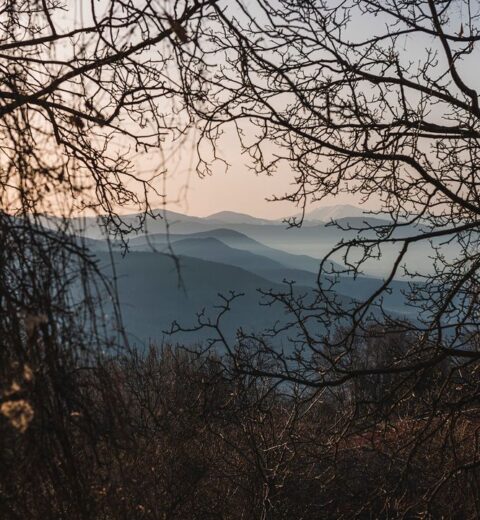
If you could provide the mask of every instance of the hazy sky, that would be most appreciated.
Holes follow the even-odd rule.
[[[137,164],[138,169],[147,173],[160,169],[164,161],[168,171],[163,187],[159,183],[159,190],[166,192],[167,207],[173,210],[201,216],[225,210],[243,212],[266,218],[279,218],[297,213],[298,209],[292,203],[278,202],[266,202],[268,198],[275,196],[280,197],[291,191],[294,183],[294,174],[285,163],[274,176],[256,175],[248,169],[248,158],[241,154],[238,142],[234,135],[227,135],[221,143],[220,150],[223,156],[231,165],[225,172],[225,166],[220,163],[213,165],[214,174],[200,179],[194,171],[194,161],[192,153],[194,138],[176,150],[168,160],[163,161],[161,154],[151,153],[138,159]],[[418,59],[432,43],[429,39],[416,37],[402,41],[402,53],[408,60],[415,56]],[[359,17],[351,23],[349,30],[354,39],[357,34],[364,38],[366,30],[373,32],[377,29],[383,31],[381,20],[376,20],[376,24],[369,25],[367,30],[364,18]],[[478,56],[470,56],[463,68],[463,72],[472,84],[478,83],[477,67],[473,65]],[[326,200],[321,204],[358,204],[359,200],[348,194],[344,194],[334,199]],[[79,2],[74,19],[86,17],[85,4]],[[152,196],[151,205],[161,207],[162,197]],[[365,209],[376,209],[373,201]],[[461,15],[457,23],[460,27]]]
[[[191,144],[186,144],[174,153],[172,157],[165,161],[167,174],[156,185],[161,186],[160,190],[166,194],[167,209],[195,216],[205,216],[222,211],[231,211],[245,213],[263,218],[277,219],[298,214],[301,209],[291,202],[273,201],[274,196],[279,198],[295,189],[295,174],[286,163],[272,176],[255,174],[249,167],[249,158],[241,154],[239,146],[234,136],[224,140],[219,148],[223,158],[229,161],[228,167],[220,162],[210,165],[214,174],[201,177],[195,171],[195,163]],[[137,164],[138,170],[148,174],[162,169],[163,160],[160,154],[150,153],[138,159]],[[328,198],[310,205],[309,210],[325,205],[346,204],[360,205],[360,198],[349,193],[343,193],[338,196]],[[150,201],[153,207],[162,207],[163,197],[152,195]],[[372,197],[368,204],[362,205],[365,210],[376,210],[379,206]]]
[[[274,176],[256,175],[248,169],[248,158],[241,154],[236,136],[227,134],[220,146],[221,155],[231,164],[228,170],[221,163],[214,166],[214,174],[201,179],[192,171],[191,150],[187,144],[175,154],[176,158],[167,162],[169,172],[166,181],[166,190],[169,209],[201,216],[225,210],[243,212],[266,218],[279,218],[297,213],[298,209],[292,203],[282,202],[269,202],[265,200],[274,196],[280,197],[293,190],[295,175],[285,163]],[[443,52],[438,43],[428,36],[420,37],[417,35],[399,40],[398,45],[404,60],[420,64],[425,55],[425,49],[432,48],[438,51],[439,65],[443,60]],[[389,20],[382,21],[380,17],[366,29],[365,19],[359,17],[348,26],[352,40],[365,38],[366,31],[370,31],[372,36],[376,31],[383,32]],[[470,84],[477,87],[479,83],[477,62],[479,57],[478,52],[469,56],[459,67],[463,75]],[[322,205],[341,204],[359,204],[360,200],[349,194],[343,194],[337,197],[317,203],[312,208]],[[458,13],[454,12],[452,17],[453,23],[460,27],[464,14],[460,9]],[[146,164],[153,164],[156,159],[160,165],[160,158],[149,157],[144,159]],[[377,209],[378,205],[373,199],[364,209]],[[442,114],[435,114],[435,108],[431,115],[433,120]]]
[[[191,144],[185,144],[167,162],[168,171],[164,186],[167,196],[167,205],[168,209],[192,215],[205,216],[224,210],[246,213],[264,218],[281,218],[298,213],[299,209],[293,203],[268,201],[275,196],[280,197],[292,190],[295,175],[286,165],[272,176],[257,175],[248,168],[248,158],[241,154],[237,139],[232,134],[222,141],[220,148],[222,155],[229,163],[228,168],[220,162],[212,166],[214,171],[213,175],[200,178],[194,170],[194,161]],[[161,157],[151,153],[141,158],[138,163],[140,169],[144,167],[147,172],[162,164]],[[321,203],[316,203],[312,208],[322,205],[341,204],[358,204],[359,200],[348,193]],[[158,197],[151,200],[161,205],[162,199]],[[366,209],[374,209],[370,204]]]

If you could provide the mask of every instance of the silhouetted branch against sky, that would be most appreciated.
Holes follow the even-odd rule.
[[[324,313],[347,320],[345,334],[335,340],[334,347],[354,339],[367,323],[390,322],[393,329],[416,329],[423,342],[437,344],[439,360],[449,352],[444,342],[453,347],[463,345],[477,335],[478,216],[480,211],[478,191],[479,130],[478,79],[472,72],[472,65],[478,57],[479,5],[467,2],[411,2],[396,0],[385,2],[262,2],[213,5],[214,15],[202,22],[202,33],[209,44],[179,48],[178,57],[188,110],[200,119],[199,174],[209,175],[217,153],[222,158],[222,130],[234,127],[250,167],[259,175],[272,175],[287,168],[295,181],[289,193],[279,197],[304,208],[310,203],[345,194],[360,196],[364,203],[374,199],[380,212],[390,218],[390,224],[358,224],[355,238],[339,245],[331,259],[342,260],[346,268],[341,274],[358,275],[368,261],[390,262],[385,284],[368,299],[348,310],[326,290],[323,275],[336,276],[320,268],[318,295],[312,302],[297,302],[298,337],[302,347],[313,352],[324,339],[314,324]],[[410,301],[421,312],[414,324],[384,313],[382,295],[400,275],[422,282],[411,286]],[[424,241],[430,250],[433,273],[420,272],[410,252],[413,244]],[[276,295],[291,313],[295,306],[288,297]],[[217,143],[213,153],[203,155],[202,144]],[[446,244],[454,245],[455,255],[445,254]],[[396,252],[392,258],[384,255],[390,244]],[[195,61],[201,48],[201,67]]]
[[[406,273],[404,266],[411,244],[423,239],[454,240],[462,252],[456,259],[446,259],[441,251],[433,250],[436,273],[427,280],[431,290],[425,299],[418,290],[412,297],[424,306],[426,334],[474,319],[477,306],[468,304],[476,290],[476,223],[479,212],[477,178],[479,112],[476,79],[469,70],[478,53],[478,6],[463,1],[411,2],[394,0],[387,2],[237,2],[225,4],[220,1],[145,2],[55,3],[7,2],[1,14],[3,35],[0,46],[3,81],[0,93],[2,130],[2,208],[19,215],[60,208],[69,213],[89,209],[103,214],[109,230],[120,235],[136,226],[121,219],[121,207],[136,207],[144,216],[152,213],[151,201],[164,197],[162,180],[176,156],[196,145],[196,172],[204,177],[229,160],[229,144],[235,135],[245,167],[265,177],[287,171],[290,176],[290,191],[276,196],[301,208],[312,202],[346,195],[375,201],[375,206],[393,220],[391,225],[358,230],[358,237],[336,250],[351,273],[359,272],[365,262],[382,255],[381,244],[390,243],[399,249],[385,284]],[[147,175],[137,166],[157,155],[159,149],[164,162]],[[354,323],[362,322],[382,291],[352,314]],[[467,299],[459,313],[456,303],[459,296]],[[321,300],[326,296],[319,284]]]
[[[79,511],[77,518],[93,518],[98,505],[89,464],[98,464],[104,496],[104,468],[135,489],[131,499],[135,514],[143,513],[135,491],[145,472],[148,449],[157,457],[166,432],[177,442],[170,404],[160,419],[154,402],[167,387],[180,403],[176,380],[169,384],[172,366],[204,409],[192,411],[204,436],[232,449],[225,458],[248,460],[246,472],[261,490],[261,518],[269,518],[283,481],[277,477],[288,453],[303,449],[316,483],[344,482],[336,457],[366,444],[382,453],[398,435],[402,449],[391,448],[396,483],[412,474],[412,459],[430,469],[431,449],[440,460],[436,477],[428,478],[417,504],[397,507],[405,517],[417,506],[423,517],[434,517],[429,504],[453,480],[463,492],[476,495],[468,509],[478,518],[478,479],[468,477],[478,465],[477,413],[471,421],[467,413],[478,408],[479,326],[480,119],[478,66],[480,38],[480,3],[466,0],[250,0],[104,0],[97,1],[5,0],[0,7],[0,406],[4,426],[34,435],[31,445],[15,442],[22,464],[8,451],[9,468],[22,470],[20,489],[33,474],[45,488],[15,516],[24,517],[32,502],[55,512]],[[338,223],[338,245],[320,262],[315,289],[298,288],[292,281],[261,292],[263,305],[278,310],[269,328],[255,331],[244,324],[225,332],[225,321],[243,291],[224,292],[214,313],[201,311],[189,332],[210,331],[212,339],[202,345],[202,352],[177,364],[173,357],[140,361],[129,351],[117,297],[115,265],[109,281],[85,240],[75,236],[85,213],[100,215],[109,239],[121,240],[145,231],[145,224],[185,183],[184,172],[195,177],[199,209],[231,209],[242,198],[257,209],[266,194],[302,216],[308,206],[334,200],[354,200],[374,209],[381,219],[355,218]],[[380,263],[386,274],[367,298],[335,290]],[[384,301],[400,277],[413,319],[388,309]],[[365,513],[374,501],[385,515],[383,481],[370,494],[356,493],[359,505],[349,516]],[[206,423],[205,388],[219,395],[209,378],[220,384],[225,395]],[[320,398],[324,400],[314,421],[306,420],[296,431],[297,418]],[[263,435],[269,408],[286,420],[278,439],[276,423]],[[425,272],[411,251],[421,251],[431,265]],[[208,378],[191,359],[211,362]],[[33,460],[41,460],[38,474],[22,471]],[[233,171],[208,193],[221,171]],[[145,377],[154,390],[143,398]],[[269,466],[265,461],[276,451],[280,458]],[[442,450],[452,446],[445,469]],[[199,380],[191,388],[183,371]],[[133,458],[131,474],[121,464]],[[302,225],[301,217],[289,221],[292,228]],[[114,257],[108,241],[104,245],[110,260]],[[171,331],[187,330],[177,321]],[[112,511],[125,507],[119,497]],[[219,416],[223,427],[211,431]]]

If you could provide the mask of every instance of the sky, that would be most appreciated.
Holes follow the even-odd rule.
[[[230,164],[226,171],[224,164],[213,165],[214,175],[201,178],[194,172],[191,149],[187,143],[177,154],[177,158],[167,163],[168,172],[165,185],[168,209],[199,216],[204,216],[224,210],[246,213],[264,218],[280,218],[297,214],[299,210],[294,204],[287,202],[270,202],[266,200],[275,196],[280,197],[293,190],[295,174],[285,165],[274,175],[270,177],[263,175],[258,176],[248,169],[248,158],[241,154],[239,143],[234,135],[228,135],[223,140],[220,147],[221,154]],[[416,38],[405,37],[402,52],[406,61],[424,55],[426,49],[432,45],[432,37]],[[462,74],[471,85],[478,85],[478,67],[473,66],[480,56],[476,53],[468,57],[461,66]],[[310,207],[309,210],[322,205],[345,204],[360,205],[360,199],[350,194],[342,194],[334,198],[327,199]],[[358,33],[359,38],[365,38],[365,22],[360,18],[349,25],[353,40]],[[143,159],[145,164],[160,164],[160,159],[151,156]],[[453,13],[453,21],[460,27],[464,13]],[[373,199],[370,204],[363,206],[367,210],[378,210],[378,204]],[[380,31],[385,30],[381,20],[375,20]],[[437,49],[442,57],[442,49]],[[163,201],[159,197],[158,204]]]
[[[200,177],[195,170],[196,155],[192,145],[196,139],[193,137],[172,152],[158,153],[151,152],[138,158],[137,169],[147,175],[160,170],[165,163],[166,176],[162,177],[162,192],[166,193],[167,209],[191,215],[203,217],[226,210],[269,219],[279,219],[298,214],[301,209],[291,202],[271,200],[275,195],[278,199],[295,188],[295,173],[285,164],[272,176],[255,174],[249,167],[249,158],[242,154],[238,140],[233,132],[226,131],[218,147],[221,157],[228,161],[228,166],[222,162],[211,163],[212,175]],[[335,198],[331,197],[308,208],[313,209],[324,205],[347,204],[360,205],[360,200],[351,194],[343,194]],[[155,207],[161,207],[164,199],[152,195],[151,204]],[[374,204],[369,204],[364,209],[376,209]]]
[[[267,199],[275,196],[281,196],[292,190],[294,175],[290,169],[279,170],[275,176],[256,175],[248,169],[247,159],[241,152],[237,137],[227,130],[219,148],[222,155],[230,163],[227,170],[222,162],[212,165],[213,175],[200,178],[194,171],[195,161],[194,154],[195,136],[191,136],[181,145],[165,143],[165,149],[139,156],[135,159],[136,173],[141,173],[146,177],[165,168],[168,174],[155,183],[157,188],[166,194],[167,207],[171,210],[197,216],[205,216],[225,210],[249,214],[264,218],[278,219],[297,214],[299,210],[293,203],[279,202],[268,202]],[[58,14],[58,24],[65,27],[70,25],[91,23],[90,4],[76,0],[72,0],[73,9]],[[152,193],[150,200],[152,207],[161,207],[165,199]],[[138,208],[126,207],[117,209],[122,213],[135,212]],[[98,13],[102,11],[101,3],[94,6]],[[344,203],[352,203],[352,197],[345,197]]]
[[[294,173],[287,167],[270,176],[257,175],[248,168],[247,160],[240,155],[238,147],[233,140],[223,145],[222,152],[230,161],[228,168],[221,164],[217,164],[212,175],[200,178],[190,165],[190,161],[172,162],[164,184],[168,209],[195,216],[205,216],[225,210],[248,214],[263,218],[277,219],[295,215],[300,209],[291,202],[267,200],[275,196],[279,197],[292,190],[294,182]],[[360,201],[356,199],[349,193],[311,205],[310,210],[323,205],[344,204],[359,205]],[[142,158],[142,162],[152,162],[160,165],[160,159],[152,155]],[[163,200],[159,197],[152,197],[152,205],[161,205]],[[375,209],[371,204],[364,209]]]
[[[164,201],[169,209],[191,215],[204,216],[224,210],[246,213],[264,218],[281,218],[298,213],[299,209],[290,202],[270,202],[266,200],[275,196],[281,197],[293,189],[294,174],[286,165],[274,175],[270,177],[263,175],[258,176],[248,169],[248,159],[241,154],[240,147],[234,135],[228,135],[222,142],[220,149],[222,154],[230,163],[229,169],[219,163],[213,166],[214,174],[201,178],[194,172],[194,161],[192,157],[193,139],[174,152],[166,161],[162,160],[161,154],[150,153],[137,159],[138,170],[147,173],[159,170],[163,162],[167,169],[167,174],[160,183],[160,190],[166,193],[166,199],[153,195],[150,202],[153,207],[161,207]],[[344,204],[358,205],[360,201],[349,194],[344,194],[334,198],[328,199],[311,207],[312,209],[321,205]],[[404,49],[407,58],[423,53],[427,42],[415,40],[409,42]],[[353,23],[351,29],[353,37],[357,31],[363,36],[365,32],[365,27],[359,16],[357,23]],[[466,66],[467,76],[472,75],[471,80],[477,77],[477,67]],[[79,12],[84,18],[84,4],[75,2],[78,10],[73,18],[78,19]],[[364,209],[376,209],[374,202]]]

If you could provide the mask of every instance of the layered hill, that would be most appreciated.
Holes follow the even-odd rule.
[[[182,256],[178,257],[179,272],[173,258],[163,254],[148,252],[132,252],[124,256],[118,253],[112,254],[115,265],[116,284],[125,328],[132,343],[144,345],[149,341],[160,342],[175,320],[186,327],[196,326],[198,313],[205,312],[201,320],[215,322],[223,301],[220,295],[229,296],[232,290],[243,295],[233,302],[231,310],[223,317],[223,331],[230,340],[234,338],[238,327],[248,332],[260,332],[285,318],[284,311],[280,306],[271,306],[261,305],[262,298],[257,289],[281,291],[285,291],[286,287],[272,282],[248,271],[234,266]],[[190,343],[216,337],[216,332],[211,327],[191,334],[183,333],[174,336],[169,340]],[[97,255],[104,271],[107,275],[111,273],[110,255],[99,252]],[[299,287],[299,291],[310,291],[304,287]]]

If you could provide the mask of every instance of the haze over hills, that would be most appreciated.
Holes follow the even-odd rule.
[[[189,238],[197,239],[200,238],[214,238],[226,245],[237,250],[244,250],[270,259],[283,264],[283,266],[294,269],[299,269],[317,273],[319,268],[320,260],[310,256],[293,254],[267,246],[257,241],[238,231],[223,228],[203,232],[188,234],[168,234],[162,233],[150,235],[144,235],[132,238],[129,243],[130,247],[134,250],[150,251],[153,247],[157,249],[164,248],[169,240],[173,245],[173,250],[175,253],[177,241]]]
[[[230,212],[221,212],[205,218],[189,216],[170,211],[165,213],[167,219],[148,217],[143,232],[129,235],[132,248],[136,250],[148,250],[148,246],[156,241],[165,242],[164,235],[168,232],[171,237],[196,235],[196,238],[207,237],[215,238],[236,249],[245,249],[281,262],[287,267],[316,272],[320,260],[334,248],[340,240],[345,241],[358,238],[358,232],[355,228],[365,227],[366,222],[372,226],[388,226],[389,221],[375,216],[366,215],[358,216],[339,216],[361,212],[356,206],[343,205],[317,209],[323,217],[335,215],[342,230],[330,223],[311,221],[309,225],[299,227],[289,227],[284,222],[261,219],[242,214]],[[386,276],[390,271],[392,263],[400,248],[400,242],[382,246],[382,257],[376,260],[372,259],[363,266],[364,274],[370,276]],[[432,249],[428,243],[419,242],[411,245],[406,260],[417,269],[424,272],[432,269]],[[101,239],[105,234],[93,219],[86,219],[86,237]],[[419,227],[403,226],[396,230],[392,238],[413,236],[420,231]],[[139,215],[128,215],[124,217],[127,226],[138,224]],[[454,256],[456,250],[455,243],[443,246],[447,255]],[[344,260],[340,253],[329,260],[343,265]],[[374,231],[362,232],[362,237],[375,238]],[[296,256],[288,259],[288,254]]]
[[[314,214],[319,218],[335,218],[347,229],[341,232],[336,226],[319,221],[300,228],[288,227],[280,221],[271,221],[233,212],[222,212],[202,218],[167,211],[168,233],[164,220],[148,218],[144,234],[130,234],[128,243],[129,251],[124,257],[117,249],[120,245],[111,241],[117,274],[117,283],[124,321],[128,333],[140,342],[161,338],[174,320],[192,325],[198,312],[205,308],[211,311],[219,301],[219,294],[228,294],[232,290],[245,295],[235,303],[235,309],[225,317],[225,326],[233,338],[236,328],[260,332],[282,318],[283,309],[261,306],[258,289],[284,292],[286,288],[285,281],[295,281],[295,290],[312,295],[318,288],[317,276],[321,258],[342,239],[357,238],[357,231],[348,227],[362,227],[367,220],[372,225],[388,225],[388,221],[360,213],[358,208],[345,205],[340,207],[321,208]],[[364,273],[371,276],[348,277],[341,275],[333,290],[345,307],[369,297],[379,288],[388,272],[398,247],[394,244],[383,249],[381,261],[368,263]],[[391,291],[382,297],[387,312],[413,320],[415,316],[406,301],[407,283],[397,279],[391,285]],[[108,242],[102,240],[103,232],[91,218],[88,223],[86,243],[106,267],[110,258]],[[414,245],[411,255],[417,266],[432,264],[425,245]],[[396,233],[404,235],[417,233],[418,229],[405,227]],[[138,215],[130,215],[124,218],[129,225],[138,222]],[[329,286],[329,278],[325,274],[321,281],[323,287]],[[204,340],[208,333],[194,335],[196,340]],[[192,341],[185,335],[179,335],[178,341]],[[171,255],[172,251],[179,263],[180,271]],[[184,285],[179,286],[179,275]]]
[[[284,222],[258,218],[235,212],[221,212],[205,217],[190,216],[175,212],[162,212],[166,219],[148,217],[142,233],[131,233],[128,238],[129,251],[124,258],[118,249],[122,245],[114,240],[106,241],[101,227],[96,218],[74,219],[75,226],[86,228],[83,237],[85,245],[94,252],[105,267],[107,273],[111,247],[118,277],[117,284],[125,326],[128,333],[140,343],[161,338],[175,319],[191,325],[195,320],[195,316],[205,308],[213,309],[219,301],[218,294],[228,294],[231,290],[245,294],[235,305],[236,309],[224,319],[232,338],[237,327],[259,332],[269,327],[279,319],[279,310],[261,306],[258,290],[286,291],[285,282],[294,282],[296,291],[311,295],[318,290],[318,271],[321,260],[339,241],[357,238],[357,228],[365,227],[365,222],[372,226],[387,226],[389,222],[378,217],[364,214],[355,206],[343,205],[314,210],[313,216],[317,218],[335,218],[342,230],[330,222],[314,221],[303,227],[288,227]],[[389,273],[398,245],[394,244],[382,249],[381,261],[368,263],[364,271],[367,276],[351,277],[340,275],[333,290],[346,307],[353,301],[362,301],[369,297],[381,286],[383,278]],[[397,316],[415,321],[416,316],[404,297],[408,291],[408,283],[395,279],[383,297],[385,309]],[[431,268],[430,250],[427,244],[413,244],[410,255],[416,268]],[[419,229],[403,225],[396,233],[405,236],[416,234]],[[132,214],[124,217],[127,228],[138,224],[140,215]],[[329,286],[329,276],[324,274],[321,282],[323,287]],[[331,263],[338,271],[342,258],[338,257]],[[195,334],[196,341],[209,335]],[[192,341],[181,334],[177,340]],[[49,224],[55,223],[55,218],[44,220]],[[183,287],[178,286],[179,274],[183,282]],[[179,262],[177,265],[171,255],[172,251]],[[371,230],[363,236],[375,236]],[[449,244],[450,252],[456,249]]]
[[[339,230],[332,226],[324,223],[312,223],[299,228],[295,227],[289,227],[286,223],[278,221],[272,222],[247,216],[227,212],[226,217],[227,222],[219,220],[222,214],[218,214],[211,218],[192,217],[173,212],[165,212],[166,220],[162,218],[160,212],[158,218],[148,217],[142,234],[136,236],[148,235],[150,237],[168,232],[173,235],[190,235],[195,233],[212,232],[220,228],[236,231],[252,239],[265,246],[296,255],[306,255],[318,259],[323,258],[337,244],[340,237]],[[83,223],[85,227],[85,235],[90,238],[100,239],[106,235],[94,219],[85,219]],[[139,215],[128,215],[123,217],[126,230],[139,224]],[[347,239],[356,236],[356,230],[342,232],[342,238]],[[378,266],[374,266],[368,274],[375,274],[379,272]],[[130,233],[131,240],[135,240],[135,233]],[[289,265],[293,267],[305,268],[305,266]],[[338,258],[332,258],[332,261],[340,262]],[[375,224],[380,223],[377,218]],[[244,219],[246,222],[237,222]],[[80,229],[80,220],[77,225]],[[354,219],[359,217],[350,217]]]
[[[233,336],[237,327],[252,331],[260,332],[282,319],[283,309],[262,306],[258,289],[284,292],[288,289],[283,281],[294,281],[297,293],[313,294],[317,287],[318,260],[307,256],[298,256],[270,248],[236,231],[221,229],[189,235],[170,235],[160,234],[136,237],[131,240],[129,253],[124,257],[119,252],[112,253],[116,266],[117,284],[124,322],[129,335],[140,344],[163,336],[175,319],[189,326],[195,321],[195,316],[204,309],[209,309],[211,318],[215,313],[214,306],[220,302],[219,294],[227,295],[231,290],[245,294],[235,302],[234,310],[225,317],[226,331]],[[355,280],[342,276],[334,289],[337,296],[347,307],[354,300],[360,300],[371,295],[382,284],[380,279],[360,277]],[[385,308],[397,315],[410,317],[410,310],[406,305],[403,293],[407,288],[406,282],[393,282],[391,292],[384,297]],[[86,243],[94,250],[108,272],[110,257],[105,251],[105,243],[91,239]],[[179,264],[166,254],[169,240]],[[205,339],[212,332],[207,330],[193,336],[197,340]],[[192,337],[183,333],[176,337],[176,341],[191,341]],[[326,277],[323,284],[328,287],[328,281]],[[308,267],[302,270],[301,265]]]

